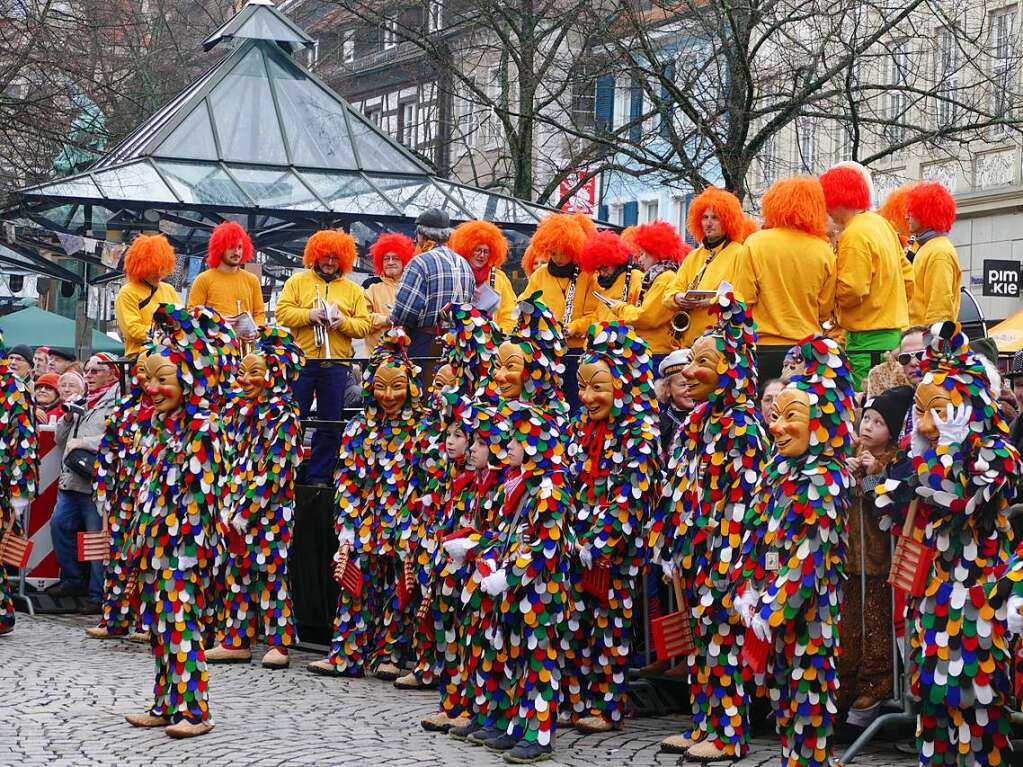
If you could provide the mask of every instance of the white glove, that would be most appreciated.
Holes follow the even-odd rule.
[[[754,614],[750,620],[749,626],[753,631],[756,637],[765,642],[771,642],[771,628],[767,620],[758,614]]]
[[[743,624],[749,627],[754,616],[754,611],[756,606],[759,601],[759,593],[753,587],[747,587],[745,591],[739,596],[734,599],[733,606],[735,613],[739,617]]]
[[[912,433],[909,454],[909,458],[919,457],[924,455],[926,451],[932,447],[932,443],[915,429]]]
[[[935,420],[935,424],[938,431],[938,441],[940,445],[949,446],[961,444],[970,431],[969,425],[972,414],[972,407],[965,402],[958,407],[954,407],[951,403],[946,406],[945,420],[941,420],[936,410],[932,410],[932,415]]]
[[[505,570],[502,568],[483,578],[481,582],[481,586],[484,592],[492,596],[497,596],[505,592],[509,586]]]
[[[466,538],[458,538],[443,543],[444,550],[456,567],[461,567],[464,562],[468,552],[477,546],[479,542]]]
[[[355,533],[354,529],[347,527],[343,527],[338,537],[339,543],[341,545],[353,545],[355,541]]]
[[[1007,623],[1008,631],[1017,636],[1023,633],[1023,615],[1021,615],[1021,609],[1023,609],[1023,597],[1014,595],[1009,598],[1007,605]]]
[[[592,552],[589,546],[583,546],[578,549],[578,556],[580,561],[586,569],[592,568],[593,560]]]
[[[666,581],[672,581],[676,569],[673,560],[669,558],[669,559],[659,561],[663,576]]]
[[[248,528],[247,522],[240,513],[235,513],[231,519],[230,523],[234,530],[240,534],[244,534]]]
[[[25,510],[31,506],[31,500],[21,497],[12,498],[11,503],[12,509],[17,519],[22,520],[24,519]]]

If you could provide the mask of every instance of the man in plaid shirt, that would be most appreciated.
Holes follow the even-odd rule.
[[[476,290],[475,277],[467,261],[445,245],[451,232],[449,215],[440,209],[427,209],[417,219],[416,242],[418,254],[409,262],[402,274],[390,318],[393,325],[404,327],[411,339],[408,356],[427,356],[436,350],[430,348],[436,338],[436,330],[441,312],[448,304],[472,303]]]

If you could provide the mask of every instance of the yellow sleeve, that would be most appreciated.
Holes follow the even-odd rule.
[[[697,251],[693,251],[684,259],[670,285],[664,294],[662,299],[666,308],[670,308],[673,314],[678,311],[678,307],[675,303],[674,298],[677,292],[685,292],[695,273],[691,267],[692,256]]]
[[[904,250],[903,252],[900,265],[905,291],[907,303],[911,302],[915,286],[915,280],[913,267]]]
[[[139,305],[140,299],[134,292],[122,289],[115,300],[115,316],[126,347],[135,347],[144,344],[147,339],[151,325],[151,321],[147,321]]]
[[[639,303],[639,295],[641,290],[643,277],[643,272],[639,270],[632,270],[632,274],[628,299],[628,304],[635,306]]]
[[[352,338],[364,338],[370,329],[370,320],[368,306],[363,289],[359,286],[352,283],[353,292],[352,297],[352,314],[342,314],[340,329],[346,335]]]
[[[852,308],[861,304],[869,292],[872,280],[872,257],[861,236],[849,236],[839,243],[836,279],[836,304],[843,308]]]
[[[252,287],[251,304],[253,307],[253,318],[257,325],[264,325],[266,322],[266,317],[265,304],[263,298],[261,286],[258,277],[252,281]]]
[[[302,306],[298,281],[301,278],[297,275],[286,281],[277,303],[276,316],[279,323],[290,328],[297,328],[310,326],[310,308]]]
[[[668,306],[664,300],[665,295],[674,283],[674,273],[667,272],[657,278],[648,290],[641,305],[620,304],[615,307],[616,318],[622,322],[633,327],[636,331],[649,330],[666,326],[674,315],[676,310]]]
[[[517,301],[516,297],[509,278],[502,270],[497,270],[495,278],[495,288],[500,296],[500,303],[495,316],[495,322],[504,332],[510,332],[514,325],[512,314]]]
[[[518,295],[518,300],[523,300],[527,298],[535,292],[542,292],[542,288],[539,284],[539,276],[540,270],[536,269],[529,277],[526,285],[522,292]]]
[[[748,309],[752,310],[759,299],[759,278],[757,274],[752,251],[744,243],[737,257],[737,265],[733,290],[736,296],[745,302]]]
[[[835,261],[833,257],[828,259],[825,280],[818,301],[818,320],[822,327],[824,322],[835,319],[836,276]]]
[[[927,273],[927,284],[918,287],[925,292],[927,302],[924,317],[926,324],[930,325],[938,321],[955,320],[955,299],[959,289],[958,280],[960,269],[957,256],[942,251],[931,263]]]
[[[197,276],[190,289],[188,295],[187,307],[191,308],[198,306],[206,305],[208,298],[208,292],[207,281],[205,278],[205,271]]]
[[[577,291],[574,297],[574,317],[568,326],[568,335],[585,336],[591,324],[595,323],[597,316],[597,301],[593,295],[594,280],[590,277],[584,277],[581,271],[576,283]]]

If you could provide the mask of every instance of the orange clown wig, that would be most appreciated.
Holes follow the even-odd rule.
[[[823,189],[818,179],[810,177],[792,177],[778,180],[766,192],[762,200],[762,209],[765,228],[787,228],[799,230],[827,240],[827,213]]]
[[[161,280],[171,274],[174,270],[176,263],[175,252],[165,236],[140,234],[136,237],[127,251],[124,258],[124,271],[130,280],[138,282],[152,282]]]
[[[211,268],[217,268],[220,264],[224,253],[229,249],[241,247],[242,251],[241,263],[249,263],[253,257],[253,244],[248,234],[241,225],[233,221],[225,221],[215,227],[211,234],[208,246],[207,265]]]
[[[530,242],[530,247],[537,252],[537,256],[544,253],[549,260],[552,253],[561,253],[567,256],[572,263],[578,263],[579,259],[588,236],[587,232],[579,218],[566,214],[552,214],[539,223]]]
[[[915,186],[909,191],[906,203],[906,212],[916,220],[921,230],[932,230],[942,233],[950,232],[956,217],[956,205],[952,196],[944,186],[936,182],[924,182]]]
[[[889,193],[883,204],[877,212],[890,222],[898,234],[904,248],[908,243],[910,234],[907,218],[907,205],[909,193],[919,182],[914,181],[900,186]]]
[[[822,187],[828,212],[840,207],[851,210],[868,210],[871,206],[870,188],[862,171],[850,166],[837,166],[830,169],[820,176],[820,183]]]
[[[629,261],[631,250],[618,234],[607,230],[599,232],[587,240],[580,255],[578,264],[584,271],[593,272],[602,267],[616,267],[624,265]]]
[[[711,210],[715,213],[720,222],[727,239],[733,242],[743,243],[747,232],[746,218],[738,199],[734,194],[714,186],[709,186],[692,200],[687,217],[687,228],[694,239],[701,243],[706,239],[703,228],[702,219],[705,212]]]
[[[306,267],[311,269],[318,263],[328,257],[333,256],[338,260],[340,273],[344,274],[352,271],[356,258],[356,248],[354,240],[349,234],[335,230],[321,230],[313,234],[307,242],[304,251],[303,262]]]
[[[472,220],[464,223],[455,228],[448,242],[448,246],[468,261],[476,248],[482,245],[486,245],[490,253],[486,269],[502,266],[506,259],[508,254],[508,242],[504,235],[498,227],[490,222],[479,220]]]
[[[410,238],[400,233],[387,232],[381,234],[374,242],[370,248],[370,253],[373,263],[374,271],[377,276],[383,276],[383,260],[386,255],[393,254],[399,258],[404,268],[415,255],[415,244]]]
[[[658,220],[635,227],[631,233],[630,244],[636,249],[657,261],[671,261],[680,262],[689,251],[689,247],[685,244],[677,229],[666,222]],[[624,232],[621,239],[626,240]]]

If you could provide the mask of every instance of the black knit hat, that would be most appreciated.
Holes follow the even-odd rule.
[[[1023,377],[1023,351],[1017,351],[1012,358],[1011,362],[1005,375],[1006,378],[1011,380],[1017,378]]]
[[[868,401],[864,406],[863,410],[874,410],[882,417],[888,429],[891,441],[897,441],[901,432],[905,418],[913,400],[914,392],[912,386],[902,385],[887,390]]]
[[[50,347],[49,354],[52,357],[57,357],[66,361],[71,362],[77,361],[74,351],[64,348],[54,347]]]
[[[33,362],[34,352],[28,345],[16,345],[8,350],[8,355],[17,355],[21,357],[31,364]]]

